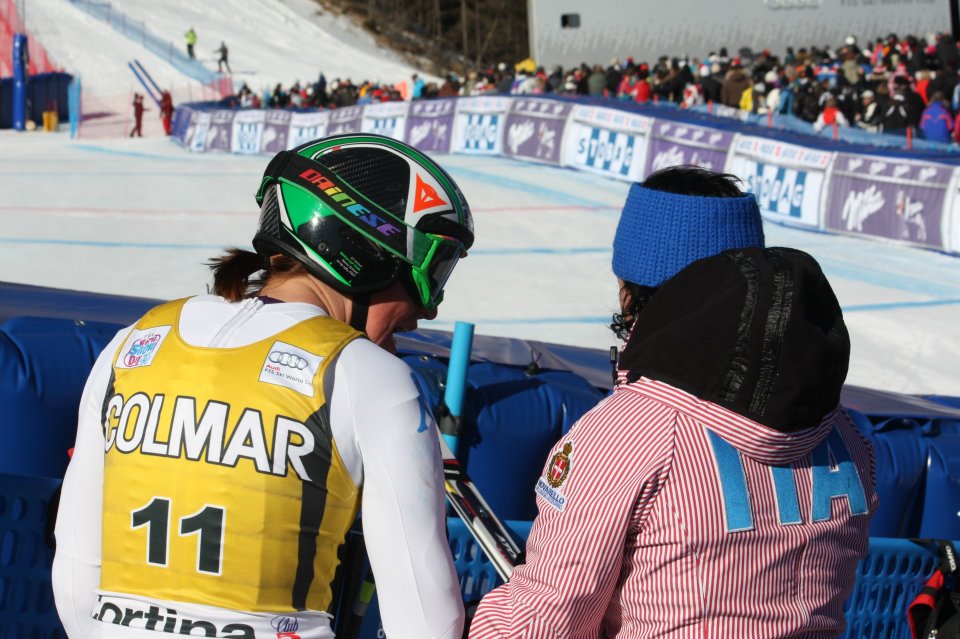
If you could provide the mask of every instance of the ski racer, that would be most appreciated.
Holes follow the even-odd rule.
[[[849,359],[849,340],[837,299],[816,261],[806,253],[786,248],[764,249],[756,201],[722,176],[693,169],[666,169],[631,189],[614,241],[613,269],[621,284],[621,321],[630,325],[629,337],[620,358],[621,381],[610,396],[582,417],[552,450],[536,485],[538,511],[526,545],[526,563],[515,568],[509,581],[483,597],[470,628],[470,639],[609,639],[733,637],[751,639],[838,637],[844,630],[844,603],[853,586],[857,563],[867,551],[870,519],[877,507],[873,451],[838,402]]]
[[[333,637],[329,609],[339,548],[361,505],[366,545],[376,580],[384,631],[393,639],[460,638],[464,619],[461,593],[446,537],[441,459],[432,415],[423,405],[409,366],[395,356],[394,332],[415,330],[418,320],[435,318],[448,277],[474,240],[471,210],[453,179],[432,160],[403,143],[379,135],[357,134],[321,139],[278,154],[267,166],[256,199],[261,208],[253,252],[233,249],[212,261],[214,293],[161,304],[118,334],[97,360],[83,393],[76,448],[63,485],[53,577],[57,609],[70,638],[158,638],[175,634],[220,637],[327,639]]]

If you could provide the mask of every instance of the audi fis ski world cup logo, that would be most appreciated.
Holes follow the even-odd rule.
[[[308,361],[306,359],[294,354],[278,351],[273,351],[268,355],[268,360],[272,363],[290,367],[299,370],[303,370],[308,365]]]
[[[148,366],[152,363],[158,352],[171,327],[163,326],[141,330],[134,330],[128,338],[127,342],[116,364],[117,368],[128,369]]]
[[[314,379],[324,358],[287,343],[277,341],[272,345],[260,370],[259,381],[288,388],[309,397],[314,397]]]

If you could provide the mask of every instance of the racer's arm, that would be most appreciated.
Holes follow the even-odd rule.
[[[431,413],[423,407],[409,366],[367,340],[355,340],[342,351],[335,366],[330,406],[334,437],[342,458],[354,479],[362,481],[362,513],[365,541],[376,582],[384,631],[392,639],[452,639],[461,637],[463,620],[462,596],[446,536],[442,464],[436,430]]]
[[[90,635],[94,621],[91,617],[100,580],[101,557],[104,438],[102,428],[102,407],[112,373],[112,360],[129,331],[125,329],[118,333],[97,359],[87,380],[81,399],[75,448],[63,482],[55,531],[57,545],[52,574],[53,591],[58,614],[70,639],[84,638]]]
[[[623,567],[623,551],[629,535],[640,530],[667,477],[673,434],[673,418],[651,411],[651,400],[629,390],[619,390],[585,415],[552,450],[538,484],[538,511],[526,547],[526,563],[515,568],[508,583],[493,590],[482,599],[470,628],[470,639],[594,639],[601,635],[602,623]],[[563,459],[555,457],[570,443],[567,475],[552,474]],[[624,464],[624,460],[635,460],[632,468]],[[558,486],[549,485],[550,477]]]

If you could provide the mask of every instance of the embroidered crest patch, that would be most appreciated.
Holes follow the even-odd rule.
[[[566,442],[561,451],[554,455],[551,461],[547,476],[547,481],[552,488],[559,488],[566,479],[569,473],[571,463],[570,456],[572,452],[572,443]]]

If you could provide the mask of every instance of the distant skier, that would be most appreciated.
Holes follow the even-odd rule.
[[[185,34],[186,41],[187,53],[190,59],[195,59],[194,47],[197,41],[197,36],[193,27],[189,27],[191,28]]]
[[[228,49],[225,43],[222,40],[220,47],[213,52],[219,53],[218,66],[218,71],[221,72],[223,71],[223,67],[225,67],[228,74],[232,72],[229,66],[228,59]]]
[[[133,104],[134,112],[134,126],[130,133],[130,137],[142,137],[142,126],[143,114],[145,110],[143,99],[143,95],[135,92]]]

